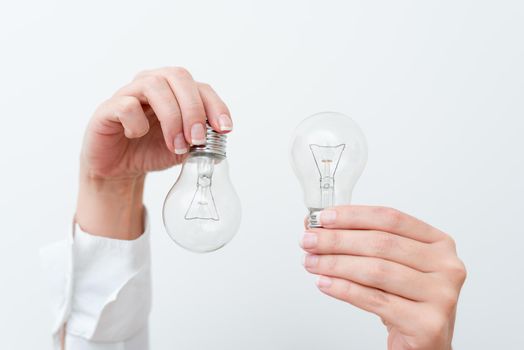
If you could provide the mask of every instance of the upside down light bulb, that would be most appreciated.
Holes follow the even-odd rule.
[[[353,189],[365,166],[367,158],[367,148],[364,135],[356,123],[350,117],[334,112],[323,112],[308,117],[300,123],[295,132],[291,148],[291,160],[292,166],[304,192],[304,200],[309,212],[309,227],[320,227],[317,214],[324,208],[350,203]]]
[[[233,238],[239,227],[241,215],[241,208],[239,199],[229,178],[228,167],[226,156],[226,135],[217,133],[208,126],[205,145],[192,146],[177,180],[166,197],[163,208],[163,220],[166,231],[175,242],[182,247],[195,252],[210,252],[221,248]]]

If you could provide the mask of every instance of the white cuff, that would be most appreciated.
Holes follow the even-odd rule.
[[[74,225],[73,231],[66,240],[44,247],[41,252],[44,277],[50,293],[54,315],[53,332],[55,336],[55,344],[59,343],[65,323],[67,336],[76,336],[92,342],[121,342],[131,339],[138,334],[142,334],[146,328],[151,305],[150,245],[149,240],[149,225],[146,214],[145,219],[146,224],[145,232],[137,239],[130,241],[113,239],[92,235],[82,231],[78,225]]]

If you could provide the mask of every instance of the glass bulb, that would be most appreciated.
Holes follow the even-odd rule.
[[[304,201],[309,211],[310,227],[319,227],[317,215],[321,209],[350,203],[353,189],[365,166],[367,158],[367,149],[365,137],[357,124],[350,117],[334,112],[323,112],[311,116],[302,121],[296,129],[291,148],[291,162],[295,173],[301,185],[304,195]]]
[[[239,229],[241,214],[241,208],[239,199],[230,180],[225,150],[226,142],[226,135],[218,134],[208,126],[206,144],[202,146],[192,146],[177,180],[166,197],[163,208],[163,219],[165,228],[170,237],[179,245],[186,249],[196,252],[211,252],[219,249],[228,243],[234,236]]]

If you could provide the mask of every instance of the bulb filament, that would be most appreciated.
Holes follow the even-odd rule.
[[[309,145],[311,151],[320,176],[320,184],[321,204],[320,208],[330,207],[334,205],[335,181],[334,177],[343,151],[344,151],[346,145],[342,144],[335,146],[325,146],[313,144]]]
[[[198,173],[197,182],[197,187],[194,195],[185,216],[185,220],[201,219],[218,221],[219,217],[214,198],[211,190],[213,170],[214,170],[214,162],[212,157],[206,156],[201,156],[198,160],[197,169]]]

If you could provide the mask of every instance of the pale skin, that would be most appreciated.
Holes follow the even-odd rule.
[[[423,222],[393,209],[367,206],[342,206],[323,211],[320,217],[323,228],[307,230],[300,244],[307,253],[304,264],[307,271],[320,276],[316,285],[323,293],[378,315],[383,321],[389,332],[388,349],[450,349],[459,292],[466,276],[464,265],[457,256],[454,242],[450,236]],[[136,239],[144,230],[142,201],[145,177],[148,172],[169,168],[182,162],[191,145],[205,143],[205,120],[219,133],[231,132],[233,125],[228,108],[211,86],[195,81],[186,69],[177,66],[140,72],[133,81],[119,90],[97,108],[86,130],[80,161],[80,173],[76,220],[80,227],[91,234],[118,239]]]
[[[466,271],[464,265],[457,255],[454,240],[447,234],[413,217],[392,208],[365,206],[341,206],[321,211],[320,220],[323,228],[307,229],[300,243],[307,254],[303,260],[306,270],[319,276],[317,286],[323,293],[375,314],[381,318],[389,333],[387,343],[388,349],[400,350],[417,349],[451,349],[457,303],[460,291],[466,277]]]
[[[120,239],[135,239],[143,232],[143,205],[142,200],[145,176],[148,172],[165,169],[181,163],[188,151],[190,145],[205,143],[205,127],[206,119],[217,132],[224,133],[231,131],[233,126],[228,108],[209,84],[196,82],[186,69],[178,67],[168,67],[140,72],[132,82],[118,90],[114,95],[99,106],[92,117],[86,131],[80,159],[80,171],[79,190],[76,214],[76,222],[86,231],[96,235]]]

